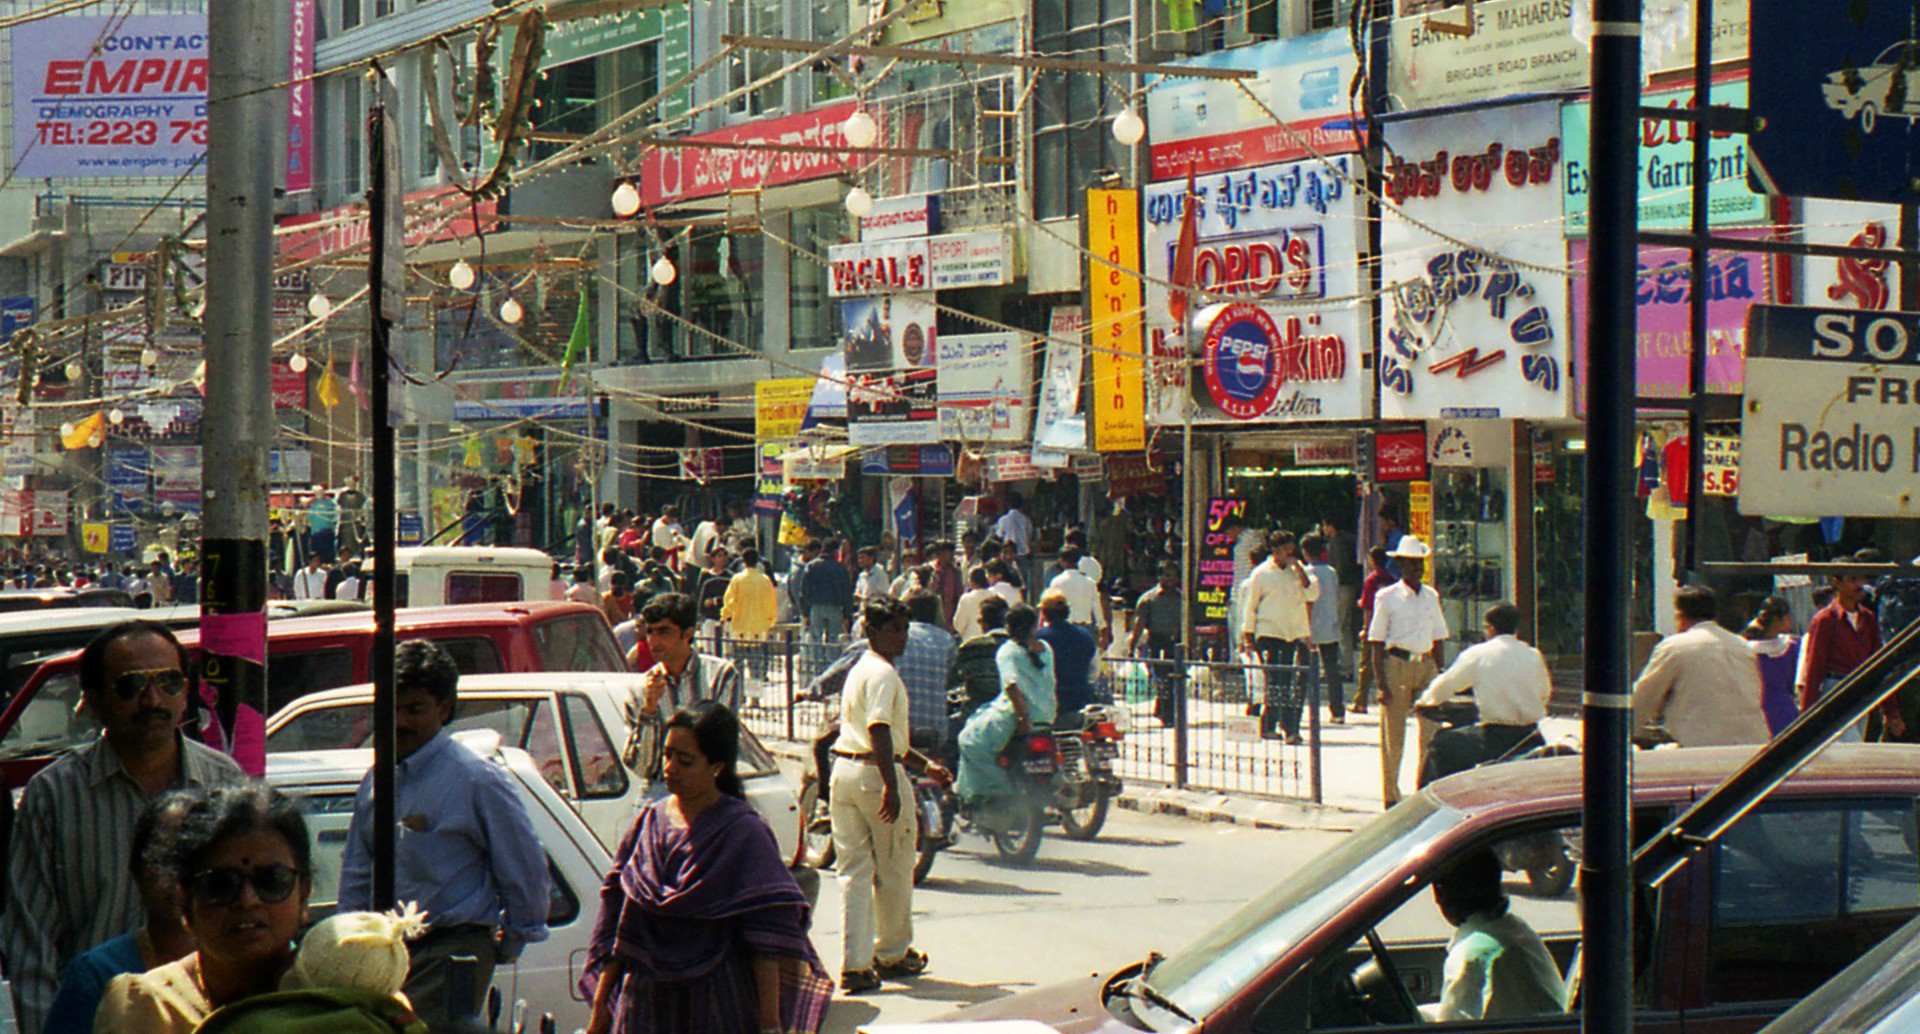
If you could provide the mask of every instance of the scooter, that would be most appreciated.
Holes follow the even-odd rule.
[[[1537,731],[1498,756],[1489,757],[1476,703],[1469,699],[1457,699],[1442,705],[1416,709],[1416,715],[1442,724],[1432,737],[1427,751],[1428,761],[1421,774],[1421,785],[1460,771],[1513,761],[1570,754],[1569,747],[1544,744]],[[1547,830],[1506,840],[1495,849],[1504,871],[1524,873],[1534,896],[1557,899],[1569,890],[1577,871],[1576,845],[1561,831]]]

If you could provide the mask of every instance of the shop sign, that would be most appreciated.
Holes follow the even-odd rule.
[[[1092,189],[1087,193],[1088,285],[1092,377],[1090,430],[1093,448],[1101,453],[1144,449],[1146,442],[1142,305],[1145,301],[1141,277],[1141,191],[1130,189]]]
[[[1351,437],[1313,441],[1297,442],[1293,444],[1294,465],[1298,466],[1329,467],[1351,467],[1356,461],[1357,455],[1355,445]]]
[[[1033,464],[1029,453],[1020,452],[994,454],[987,457],[987,480],[996,483],[1015,482],[1047,479],[1050,472]]]
[[[936,311],[930,295],[898,295],[878,298],[847,299],[841,302],[850,443],[856,446],[934,443],[940,439],[936,408],[937,372]]]
[[[198,513],[201,507],[202,451],[199,445],[184,446],[156,446],[151,449],[151,464],[154,482],[154,496],[156,504],[166,504],[180,511]]]
[[[1198,624],[1217,624],[1227,621],[1232,607],[1231,597],[1234,586],[1234,541],[1225,528],[1229,520],[1244,520],[1248,506],[1247,500],[1215,497],[1208,500],[1204,534],[1196,564],[1194,593],[1193,598],[1197,611],[1195,615]]]
[[[1724,436],[1708,436],[1703,439],[1703,463],[1702,482],[1703,494],[1711,496],[1732,497],[1739,495],[1740,483],[1739,479],[1740,443],[1739,438]]]
[[[1200,369],[1191,391],[1200,422],[1259,420],[1273,422],[1364,419],[1372,413],[1372,386],[1362,358],[1367,337],[1365,308],[1347,300],[1316,308],[1301,303],[1359,295],[1360,197],[1348,178],[1356,166],[1348,155],[1321,161],[1295,162],[1196,178],[1193,187],[1196,239],[1193,264],[1196,286],[1234,301],[1202,310],[1185,329],[1172,320],[1170,287],[1151,281],[1147,289],[1147,321],[1156,358],[1152,418],[1166,426],[1186,420],[1184,356]],[[1186,181],[1154,184],[1143,191],[1147,233],[1147,272],[1153,281],[1170,281],[1188,193]]]
[[[847,174],[856,166],[850,155],[825,151],[745,150],[696,145],[703,144],[739,144],[827,146],[844,143],[841,126],[857,107],[853,101],[816,108],[795,114],[763,119],[685,138],[693,146],[653,148],[642,158],[640,173],[632,179],[646,207],[726,194],[733,191],[762,189]]]
[[[269,463],[269,480],[275,483],[305,485],[312,483],[312,453],[304,449],[288,449],[284,450],[271,450],[268,455]]]
[[[755,438],[762,442],[790,440],[799,435],[816,382],[814,376],[763,380],[755,383]]]
[[[838,481],[845,477],[845,460],[846,450],[837,448],[821,449],[802,447],[785,450],[781,456],[784,481],[789,484],[798,481]]]
[[[100,283],[103,290],[112,293],[137,293],[145,291],[147,286],[149,269],[148,264],[141,262],[115,262],[106,264],[101,270]]]
[[[310,191],[313,185],[314,121],[314,75],[318,12],[316,0],[293,0],[289,3],[290,49],[286,166],[284,188],[289,194]]]
[[[1117,498],[1166,495],[1170,462],[1166,456],[1156,453],[1134,452],[1104,456],[1105,480],[1111,496]]]
[[[1638,204],[1640,229],[1690,229],[1695,124],[1674,119],[1643,118],[1640,123]],[[1712,131],[1709,143],[1708,173],[1710,177],[1708,215],[1711,226],[1755,225],[1770,222],[1769,198],[1748,188],[1746,136],[1728,131]],[[1562,136],[1567,150],[1564,201],[1567,234],[1586,235],[1590,171],[1587,149],[1591,131],[1590,102],[1568,103],[1562,110]],[[1645,105],[1677,111],[1695,108],[1694,91],[1684,90],[1650,95]],[[1747,93],[1745,81],[1731,81],[1713,89],[1713,104],[1745,108]]]
[[[1788,516],[1913,517],[1920,511],[1920,395],[1920,314],[1903,312],[1872,314],[1850,310],[1756,305],[1749,316],[1749,352],[1742,418],[1738,506],[1744,516]]]
[[[1192,172],[1199,175],[1358,150],[1360,139],[1350,127],[1352,118],[1348,92],[1357,63],[1349,32],[1343,28],[1218,51],[1178,63],[1185,66],[1242,69],[1259,73],[1249,80],[1178,78],[1152,80],[1148,94],[1149,160],[1152,180],[1182,179]]]
[[[856,20],[863,8],[871,22],[894,15],[900,7],[910,8],[890,18],[876,39],[888,45],[902,45],[939,38],[943,50],[954,36],[975,36],[989,29],[1013,29],[1013,20],[1026,13],[1026,6],[1016,0],[861,0],[856,5]],[[987,48],[959,46],[951,48],[980,53],[1004,52],[1011,49],[1014,40],[1008,39],[1001,46]]]
[[[1687,249],[1643,247],[1639,251],[1636,295],[1637,315],[1637,393],[1647,398],[1685,398],[1690,395],[1691,311],[1691,256]],[[1740,394],[1744,377],[1747,313],[1752,305],[1774,301],[1766,256],[1756,253],[1715,251],[1709,255],[1707,280],[1703,288],[1707,297],[1707,358],[1705,391],[1710,394]],[[1588,290],[1586,272],[1589,249],[1585,239],[1569,242],[1570,265],[1575,273],[1570,289],[1576,368],[1585,369]],[[1731,230],[1724,235],[1757,239],[1768,230]],[[1588,402],[1584,382],[1578,392],[1579,413],[1585,414]]]
[[[1084,354],[1083,340],[1086,324],[1082,306],[1054,306],[1049,320],[1049,339],[1044,346],[1045,362],[1037,408],[1034,435],[1034,462],[1041,466],[1058,466],[1065,462],[1066,453],[1086,449],[1085,419],[1079,407]]]
[[[110,542],[110,526],[105,523],[86,522],[81,525],[82,548],[85,552],[103,554],[108,551]]]
[[[35,322],[36,302],[32,296],[0,296],[0,342],[10,342],[15,332]]]
[[[1476,467],[1473,436],[1461,424],[1447,424],[1440,427],[1439,431],[1431,437],[1429,463],[1435,467]]]
[[[0,535],[60,537],[68,533],[68,493],[63,490],[6,490],[0,494]]]
[[[109,548],[111,552],[118,554],[125,554],[133,552],[137,545],[137,536],[135,527],[131,524],[117,523],[109,526]]]
[[[146,500],[149,486],[150,462],[147,448],[141,445],[113,443],[104,452],[104,477],[108,490],[108,512],[116,514],[132,512]]]
[[[1798,300],[1804,304],[1884,311],[1893,308],[1899,292],[1901,269],[1884,259],[1809,257],[1802,260]],[[1898,237],[1899,209],[1896,205],[1814,199],[1800,201],[1802,232],[1805,242],[1867,248],[1889,248]]]
[[[1379,369],[1382,419],[1564,418],[1569,412],[1566,276],[1552,273],[1566,264],[1558,183],[1561,173],[1558,105],[1534,104],[1395,123],[1386,130],[1397,160],[1388,168],[1388,191],[1398,204],[1382,213],[1381,241],[1385,283],[1399,285],[1386,300]],[[1436,238],[1436,232],[1472,244],[1464,246]]]
[[[1427,450],[1425,430],[1395,432],[1381,432],[1375,435],[1375,480],[1383,484],[1421,480],[1427,475]]]
[[[834,297],[1000,285],[1010,283],[1014,275],[1010,234],[1003,229],[924,237],[904,237],[829,246],[828,255],[830,276],[829,294]]]
[[[295,371],[289,364],[273,363],[271,369],[271,392],[275,409],[301,409],[307,406],[307,379],[305,371]]]
[[[862,458],[861,467],[862,473],[882,476],[921,477],[953,477],[955,470],[955,459],[952,449],[943,444],[915,446],[893,446],[868,452]]]
[[[786,468],[782,458],[789,446],[783,442],[771,441],[760,443],[757,453],[758,468],[752,510],[756,515],[777,517],[781,514],[786,484]]]
[[[473,201],[449,185],[408,194],[403,202],[407,215],[405,243],[409,249],[428,242],[468,239],[498,228],[498,200]],[[365,202],[356,202],[319,212],[286,216],[277,220],[277,226],[286,232],[275,238],[280,262],[306,261],[366,248],[370,243],[370,227]]]
[[[584,378],[563,378],[556,374],[511,380],[501,379],[470,379],[454,381],[454,419],[463,421],[512,420],[541,418],[586,419],[589,411]]]
[[[940,232],[940,207],[938,194],[920,193],[874,200],[869,214],[860,217],[860,235],[862,243],[901,238],[924,237]]]
[[[1432,482],[1420,479],[1409,484],[1408,522],[1407,529],[1410,534],[1430,545],[1434,542],[1433,533],[1433,501]]]
[[[1031,401],[1031,358],[1026,336],[1008,332],[944,336],[938,341],[937,386],[940,437],[973,442],[990,441],[1027,441]]]
[[[1522,94],[1578,90],[1588,84],[1591,52],[1574,34],[1575,0],[1492,0],[1471,7],[1472,32],[1461,36],[1431,29],[1425,11],[1394,19],[1391,27],[1388,91],[1398,110],[1415,110]],[[1746,59],[1748,31],[1745,5],[1714,5],[1713,62]],[[1648,61],[1650,72],[1693,66],[1692,12],[1689,5],[1682,24],[1674,26],[1672,48]],[[1432,20],[1460,24],[1468,15],[1462,10],[1433,11]]]

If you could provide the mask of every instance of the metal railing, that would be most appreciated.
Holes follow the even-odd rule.
[[[1117,761],[1118,775],[1130,782],[1322,803],[1323,799],[1322,680],[1315,662],[1277,665],[1185,659],[1177,647],[1140,656],[1100,656],[1091,681],[1094,701],[1121,705],[1130,718]],[[743,681],[742,722],[760,738],[808,742],[823,720],[838,711],[837,695],[812,693],[808,687],[848,650],[848,637],[810,638],[796,626],[779,626],[763,638],[744,638],[713,631],[702,638],[703,649],[738,663]]]

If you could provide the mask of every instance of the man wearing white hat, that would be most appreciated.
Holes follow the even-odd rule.
[[[1400,801],[1400,780],[1407,720],[1415,698],[1438,674],[1438,649],[1450,634],[1436,590],[1422,583],[1430,548],[1416,536],[1406,535],[1390,553],[1402,579],[1376,593],[1373,616],[1366,636],[1379,680],[1383,801],[1388,808]]]

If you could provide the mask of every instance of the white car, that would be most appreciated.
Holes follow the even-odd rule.
[[[574,986],[583,965],[598,907],[598,895],[611,861],[607,850],[571,807],[546,783],[527,752],[499,746],[499,737],[482,732],[460,734],[459,743],[504,765],[513,776],[536,833],[547,853],[552,884],[548,939],[527,946],[517,963],[497,968],[493,980],[509,1017],[516,1002],[528,1002],[530,1029],[537,1029],[538,1015],[551,1012],[560,1031],[585,1027],[590,1005],[580,999]],[[357,790],[372,762],[371,750],[331,750],[269,754],[266,782],[299,801],[313,839],[313,887],[310,907],[315,921],[331,914],[337,904],[340,870]]]
[[[1821,88],[1826,104],[1846,118],[1858,118],[1862,134],[1872,134],[1880,115],[1911,119],[1920,117],[1920,42],[1905,40],[1889,46],[1870,63],[1858,68],[1846,68],[1828,74]]]
[[[627,707],[641,697],[643,676],[627,673],[565,672],[462,676],[458,689],[459,701],[450,731],[489,729],[508,745],[527,751],[552,788],[574,806],[608,852],[616,849],[646,798],[645,775],[631,770],[621,759],[631,726],[626,717]],[[270,717],[266,729],[268,753],[369,747],[373,687],[363,684],[301,696]],[[739,768],[748,798],[772,827],[784,857],[798,866],[803,850],[797,789],[751,732],[743,728]]]

